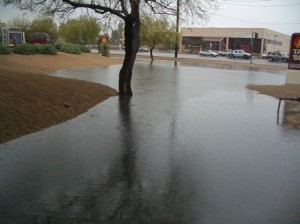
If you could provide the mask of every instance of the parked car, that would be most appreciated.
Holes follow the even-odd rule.
[[[230,54],[229,52],[229,57],[232,58],[242,58],[247,59],[251,58],[251,54],[246,52],[242,50],[236,50],[232,51]]]
[[[267,58],[267,53],[262,53],[261,56],[261,58],[264,58],[262,59]]]
[[[140,52],[149,52],[149,48],[146,47],[142,47],[137,50]]]
[[[289,60],[289,55],[287,53],[278,51],[274,51],[272,52],[268,52],[267,56],[265,57],[270,61],[279,61],[288,62]]]
[[[227,50],[221,51],[218,52],[220,56],[227,56],[234,50],[228,49]]]
[[[201,56],[210,56],[214,57],[218,56],[218,53],[215,52],[211,50],[200,50],[199,53]]]
[[[45,33],[33,33],[30,37],[30,43],[33,44],[48,44],[52,42],[49,34]]]

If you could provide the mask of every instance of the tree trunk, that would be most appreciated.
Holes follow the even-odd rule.
[[[150,48],[150,49],[151,63],[152,63],[154,59],[153,56],[153,48]]]
[[[124,31],[125,37],[125,57],[123,63],[123,65],[119,73],[119,92],[120,96],[125,96],[130,97],[133,95],[131,87],[131,83],[132,73],[133,68],[136,57],[137,52],[140,45],[140,21],[139,14],[137,14],[137,15],[133,17],[132,15],[127,17],[125,20],[125,27]]]

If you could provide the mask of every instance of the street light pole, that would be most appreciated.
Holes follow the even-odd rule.
[[[252,32],[251,37],[251,44],[250,48],[251,54],[250,60],[250,64],[252,64],[252,60],[253,48],[253,38],[254,32]]]

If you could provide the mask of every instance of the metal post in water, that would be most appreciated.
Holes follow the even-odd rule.
[[[277,111],[277,125],[279,122],[279,114],[282,97],[281,99],[280,97]]]
[[[300,103],[300,97],[295,97],[297,98],[279,98],[279,102],[277,110],[277,123],[279,123],[279,113],[282,99],[283,100],[285,100],[296,101]]]

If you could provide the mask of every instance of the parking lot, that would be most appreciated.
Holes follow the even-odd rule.
[[[251,60],[249,59],[231,58],[223,56],[212,57],[210,56],[201,56],[198,54],[183,53],[178,53],[178,58],[202,59],[221,61],[228,61],[232,62],[232,61],[245,63],[249,62],[250,65]],[[277,66],[282,66],[287,68],[288,64],[287,62],[273,61],[268,61],[267,59],[263,59],[260,57],[253,55],[252,60],[252,64],[272,65]],[[170,58],[174,57],[174,52],[170,51],[162,51],[154,50],[153,52],[154,58],[155,56],[160,57],[170,57]],[[111,50],[110,53],[112,56],[119,55],[124,55],[126,51],[122,50]],[[138,52],[138,55],[148,56],[151,54],[148,52]],[[92,50],[93,53],[98,53],[96,49]]]

